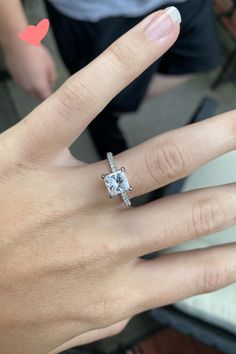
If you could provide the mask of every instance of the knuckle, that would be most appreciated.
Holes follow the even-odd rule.
[[[216,199],[210,198],[205,198],[199,200],[193,204],[192,209],[192,224],[194,233],[198,236],[206,235],[219,229],[223,226],[225,217],[224,209],[221,205]]]
[[[91,309],[91,314],[87,317],[89,318],[92,325],[100,327],[101,325],[101,327],[111,324],[107,322],[110,320],[110,316],[112,313],[110,307],[107,302],[106,299],[102,298],[103,299],[100,299],[98,303],[94,303]]]
[[[71,111],[75,111],[90,114],[96,102],[95,97],[91,90],[89,89],[87,85],[82,82],[82,80],[75,80],[74,78],[70,78],[61,88],[58,93],[59,103],[58,111],[63,111],[63,117],[66,119],[70,119],[71,114],[69,114]],[[65,114],[66,111],[68,114]]]
[[[100,263],[100,272],[102,272],[102,268],[103,269],[105,273],[106,273],[110,266],[116,264],[114,263],[119,262],[119,256],[118,252],[116,248],[111,241],[109,245],[104,241],[105,242],[100,242],[100,244],[95,246],[94,244],[94,249],[91,249],[88,253],[86,258],[84,261],[88,266],[93,267],[95,266],[95,272],[96,270],[96,265]]]
[[[145,155],[146,166],[149,173],[153,178],[159,184],[165,183],[167,179],[171,181],[179,178],[185,174],[186,168],[185,169],[186,161],[185,163],[186,158],[177,146],[178,145],[168,143],[157,147],[152,145],[147,148]]]
[[[128,45],[125,44],[118,40],[116,43],[112,44],[108,50],[108,54],[111,58],[111,60],[119,70],[123,71],[126,73],[134,67],[135,63],[135,56],[133,52]]]
[[[101,297],[97,296],[91,307],[91,313],[89,314],[90,322],[90,323],[96,327],[101,327],[108,326],[115,322],[117,322],[120,320],[120,316],[124,314],[122,313],[121,315],[121,311],[123,304],[120,295],[115,295],[111,293],[109,294],[104,294],[104,293],[99,296]]]
[[[202,268],[197,283],[197,289],[198,293],[209,293],[214,291],[220,288],[222,283],[223,281],[224,283],[224,270],[222,273],[222,269],[220,269],[219,263],[216,258],[211,257],[206,260],[203,264],[201,268]]]

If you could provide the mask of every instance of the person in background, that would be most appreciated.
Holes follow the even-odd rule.
[[[162,255],[155,260],[147,261],[139,257],[157,249],[162,250],[234,226],[236,222],[236,183],[181,193],[137,208],[125,208],[120,199],[110,200],[101,175],[108,172],[107,160],[87,165],[71,156],[68,148],[105,106],[124,88],[166,52],[178,37],[180,29],[180,14],[176,8],[152,14],[117,41],[92,63],[64,83],[60,89],[43,102],[16,125],[0,135],[0,354],[57,354],[69,348],[95,341],[119,333],[133,316],[148,310],[170,304],[185,298],[214,291],[236,282],[236,244],[222,241],[221,245]],[[127,177],[134,187],[130,194],[131,199],[185,177],[217,157],[236,149],[236,139],[235,110],[202,122],[160,135],[116,156],[116,164],[127,168]],[[174,163],[169,165],[164,158],[158,159],[164,152],[171,153]],[[137,60],[130,62],[130,52]],[[129,65],[129,71],[123,69]],[[114,59],[114,52],[119,53]]]
[[[149,68],[137,79],[119,94],[98,116],[89,126],[90,133],[100,157],[105,158],[106,151],[111,151],[116,154],[127,149],[127,144],[118,124],[118,118],[122,112],[133,112],[137,110],[144,98],[157,96],[190,79],[194,74],[215,68],[219,63],[219,51],[211,0],[173,0],[172,2],[165,0],[118,0],[111,1],[103,0],[45,0],[47,11],[59,50],[66,66],[71,74],[83,68],[102,52],[115,40],[139,22],[151,11],[158,10],[168,6],[175,5],[181,13],[182,19],[182,27],[180,35],[177,41],[169,51]],[[28,23],[20,0],[13,0],[9,2],[0,0],[0,43],[3,49],[7,67],[13,78],[31,94],[41,99],[48,97],[51,93],[52,84],[55,79],[55,70],[52,56],[43,45],[38,48],[32,47],[24,43],[17,38],[16,34],[24,29]],[[119,57],[119,50],[112,54]]]

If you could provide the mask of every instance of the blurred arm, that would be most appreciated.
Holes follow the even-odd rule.
[[[28,23],[22,4],[20,0],[14,0],[8,1],[4,0],[0,0],[0,45],[4,48],[14,47],[17,45],[26,45],[21,41],[19,41],[17,34],[23,31],[28,24]]]
[[[52,85],[56,78],[56,71],[53,58],[50,53],[44,45],[37,47],[32,46],[22,40],[19,39],[18,34],[24,31],[28,24],[28,23],[24,9],[20,0],[0,0],[0,45],[3,49],[4,58],[7,69],[13,79],[25,90],[31,95],[41,100],[43,100],[49,96],[52,92]]]

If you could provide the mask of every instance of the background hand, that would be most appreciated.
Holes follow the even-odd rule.
[[[24,43],[20,43],[16,45],[11,47],[4,50],[5,62],[8,70],[14,80],[24,89],[31,95],[39,100],[43,100],[50,96],[52,92],[52,86],[56,79],[56,71],[54,61],[49,51],[46,47],[42,45],[39,47],[34,47]]]
[[[117,94],[166,51],[175,41],[179,33],[179,22],[174,21],[173,15],[177,15],[173,9],[152,14],[117,41],[83,70],[73,76],[57,91],[18,124],[0,136],[0,267],[2,271],[0,275],[0,352],[11,354],[17,349],[18,354],[32,353],[36,354],[55,353],[69,345],[78,345],[98,338],[112,329],[113,325],[146,310],[168,304],[193,295],[212,291],[228,285],[236,280],[235,244],[212,248],[171,254],[148,262],[140,258],[143,254],[164,249],[224,228],[234,225],[236,220],[235,185],[215,187],[168,197],[138,208],[125,209],[119,198],[111,201],[101,178],[102,173],[109,172],[107,161],[87,165],[73,158],[69,153],[68,148],[94,118]],[[234,111],[210,120],[161,135],[115,157],[117,166],[125,166],[128,178],[134,187],[131,197],[140,195],[182,178],[209,161],[236,148]]]

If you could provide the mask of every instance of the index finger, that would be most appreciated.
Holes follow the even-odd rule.
[[[53,95],[31,113],[28,120],[27,129],[33,132],[34,140],[31,136],[31,144],[32,148],[35,152],[39,151],[39,147],[46,146],[45,155],[52,153],[56,153],[60,150],[71,145],[72,143],[105,106],[124,88],[136,78],[149,66],[167,51],[177,38],[179,33],[179,25],[181,18],[178,10],[174,7],[170,7],[165,10],[156,12],[149,16],[110,46],[107,50],[85,68],[73,76]],[[42,154],[42,148],[39,153]]]

